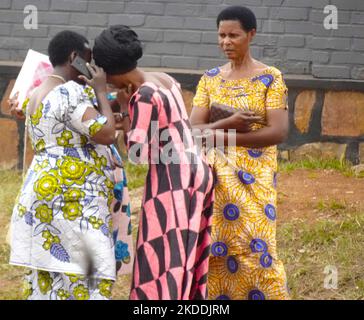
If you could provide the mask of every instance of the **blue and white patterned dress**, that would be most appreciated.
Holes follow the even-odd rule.
[[[132,242],[130,220],[130,209],[126,181],[119,156],[115,148],[94,143],[91,139],[102,127],[108,119],[100,114],[94,119],[82,122],[82,118],[87,108],[93,107],[89,91],[75,82],[71,81],[56,87],[48,93],[32,115],[26,118],[29,133],[35,154],[18,197],[12,216],[12,230],[10,264],[24,266],[34,270],[26,276],[25,294],[28,299],[88,299],[109,298],[111,294],[111,284],[116,279],[117,267],[120,273],[130,272],[132,260]]]

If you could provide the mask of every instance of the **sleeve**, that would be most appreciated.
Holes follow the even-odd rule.
[[[68,103],[66,104],[65,119],[66,125],[70,127],[80,134],[85,135],[91,138],[98,132],[100,131],[107,121],[107,118],[99,113],[98,113],[94,119],[83,121],[82,120],[83,117],[88,108],[94,109],[93,103],[85,93],[83,87],[78,85],[70,88],[61,88],[60,92],[63,98]]]
[[[203,76],[202,76],[198,84],[196,91],[196,93],[193,100],[193,106],[207,108],[209,108],[210,102],[209,93],[207,89],[207,80],[205,75]]]
[[[157,102],[153,96],[153,93],[149,90],[145,90],[142,89],[134,95],[129,104],[129,112],[131,124],[130,125],[130,130],[128,134],[128,139],[127,143],[129,159],[135,163],[148,163],[150,152],[153,147],[159,148],[159,145],[153,145],[154,137],[158,131],[159,123],[159,107]]]
[[[288,90],[285,83],[283,78],[282,73],[277,70],[277,74],[273,76],[275,77],[267,90],[266,99],[266,109],[288,109]]]

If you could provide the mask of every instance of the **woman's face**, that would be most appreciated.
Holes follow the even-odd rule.
[[[108,73],[107,78],[107,82],[110,86],[111,87],[117,89],[123,89],[127,88],[130,82],[130,81],[128,77],[128,73],[124,74],[110,75]]]
[[[218,30],[218,40],[220,48],[222,49],[226,57],[230,60],[235,60],[241,58],[245,56],[249,49],[249,45],[256,32],[254,28],[252,31],[247,32],[242,28],[239,21],[231,20],[224,20],[220,22]]]

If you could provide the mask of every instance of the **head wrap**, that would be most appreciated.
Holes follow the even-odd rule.
[[[107,74],[115,75],[116,74],[122,74],[130,71],[136,68],[138,59],[141,59],[143,53],[141,44],[136,33],[127,26],[123,25],[114,25],[103,31],[95,40],[93,51],[93,56],[96,64],[104,69]]]

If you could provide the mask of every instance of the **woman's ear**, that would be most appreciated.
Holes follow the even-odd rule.
[[[251,29],[253,30],[249,31],[249,40],[250,42],[253,41],[254,38],[256,34],[256,29]]]
[[[69,57],[69,63],[71,64],[73,62],[77,55],[77,52],[76,51],[72,51]]]

